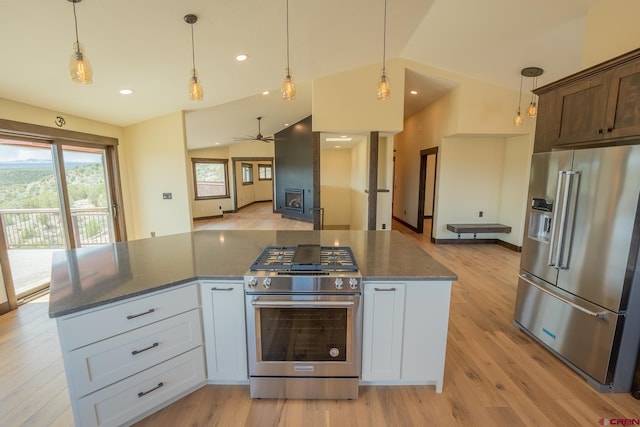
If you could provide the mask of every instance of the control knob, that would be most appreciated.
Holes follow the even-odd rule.
[[[254,277],[253,277],[249,279],[248,283],[248,287],[251,288],[255,288],[257,284],[257,279]]]
[[[343,282],[342,278],[339,277],[335,279],[335,288],[339,290],[342,289],[343,289]]]
[[[358,287],[358,280],[355,278],[353,277],[349,279],[349,285],[351,289],[357,289]]]
[[[264,278],[262,285],[264,289],[269,289],[271,286],[271,278],[269,277],[265,277],[267,278]]]

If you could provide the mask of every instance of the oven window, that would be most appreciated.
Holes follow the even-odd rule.
[[[261,308],[259,312],[260,318],[262,361],[346,361],[348,314],[346,308]]]

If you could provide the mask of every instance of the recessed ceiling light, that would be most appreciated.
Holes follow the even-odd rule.
[[[416,95],[419,93],[415,90],[411,90],[410,92],[412,95]]]
[[[288,123],[285,123],[284,126],[287,127],[291,124]]]
[[[349,136],[345,135],[341,135],[341,138],[346,138]]]
[[[341,148],[341,146],[340,145],[336,145],[335,148]]]
[[[220,143],[218,142],[216,142],[215,145],[220,145]]]
[[[263,91],[262,93],[263,95],[267,95],[271,92],[267,91]]]
[[[133,90],[131,89],[122,89],[118,92],[121,94],[125,95],[129,95],[133,93]]]
[[[246,54],[240,54],[235,57],[235,61],[242,62],[248,59],[248,55]]]
[[[352,140],[352,138],[350,137],[328,137],[327,136],[326,141],[331,142],[347,142]]]

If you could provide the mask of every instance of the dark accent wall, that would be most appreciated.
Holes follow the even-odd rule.
[[[312,221],[313,217],[311,210],[314,205],[313,178],[313,150],[312,117],[310,116],[275,134],[275,185],[275,208],[277,212],[289,217]],[[302,213],[292,210],[287,210],[285,206],[285,189],[300,189],[304,192]]]

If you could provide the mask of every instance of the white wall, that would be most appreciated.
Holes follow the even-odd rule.
[[[446,223],[496,223],[499,219],[504,162],[505,158],[505,142],[503,138],[446,138],[439,150],[439,162],[441,166],[439,179],[442,185],[438,200],[437,215],[438,221],[434,223],[434,237],[441,239],[457,238],[457,234],[446,230]],[[479,211],[483,211],[483,217],[479,217]],[[496,237],[489,235],[484,235],[481,237]]]
[[[157,236],[191,231],[192,227],[188,188],[187,155],[183,112],[177,112],[169,115],[145,121],[125,128],[125,137],[127,141],[126,151],[129,161],[129,184],[131,188],[131,205],[135,234],[130,234],[130,238],[141,238],[150,237],[153,231]],[[163,193],[172,193],[172,200],[163,200]]]
[[[640,15],[640,0],[597,0],[589,9],[587,16],[586,27],[582,59],[583,69],[640,47],[640,26],[637,19]]]
[[[352,150],[349,148],[322,148],[320,154],[321,199],[321,207],[324,208],[324,228],[328,229],[337,228],[350,228],[352,200],[351,175]]]
[[[377,82],[380,76],[380,65],[376,64],[313,80],[312,96],[313,131],[328,132],[359,132],[382,131],[395,133],[402,130],[404,97],[404,74],[403,60],[397,59],[387,62],[387,70],[390,77],[391,87],[391,98],[383,102],[377,100],[376,95]]]
[[[368,195],[365,191],[367,187],[368,171],[368,149],[369,143],[368,138],[357,143],[351,150],[351,176],[350,180],[351,186],[351,206],[350,208],[351,212],[350,229],[355,230],[364,230],[367,228],[368,210]]]
[[[509,234],[500,234],[499,239],[520,247],[524,238],[524,229],[525,215],[528,205],[527,197],[529,180],[531,154],[533,149],[533,138],[528,136],[506,138],[505,143],[504,162],[500,208],[497,222],[511,226],[513,231]]]

